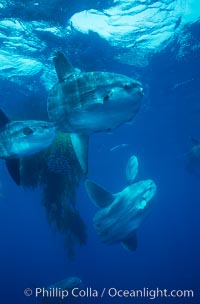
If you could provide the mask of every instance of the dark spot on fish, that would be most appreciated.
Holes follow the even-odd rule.
[[[140,86],[137,82],[134,82],[130,83],[125,83],[123,86],[124,89],[126,90],[130,90],[135,88],[139,88]]]
[[[125,90],[130,90],[134,87],[133,84],[126,84],[123,86]]]
[[[26,127],[24,128],[23,129],[23,134],[25,135],[29,135],[33,134],[33,130],[31,128],[27,127]]]
[[[128,89],[131,87],[127,84],[126,84],[122,87],[127,90]]]
[[[107,92],[103,99],[105,103],[107,101],[108,101],[110,97],[112,94],[112,90],[111,90],[107,91]]]
[[[104,102],[108,101],[109,100],[109,96],[108,93],[105,97],[104,95]]]

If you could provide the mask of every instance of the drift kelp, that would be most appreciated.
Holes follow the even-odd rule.
[[[21,161],[21,182],[24,187],[33,188],[40,187],[42,191],[42,203],[45,208],[49,224],[56,228],[56,230],[64,236],[66,248],[70,257],[73,257],[74,253],[74,247],[76,242],[82,245],[86,243],[86,227],[76,207],[76,194],[79,183],[83,175],[83,173],[78,162],[72,146],[70,137],[68,134],[58,133],[55,139],[50,147],[44,151],[28,158],[23,158]]]

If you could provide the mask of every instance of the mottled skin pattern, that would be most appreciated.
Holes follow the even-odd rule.
[[[141,102],[143,95],[143,90],[140,83],[124,75],[105,72],[88,72],[84,73],[75,71],[72,73],[68,74],[66,78],[53,86],[48,98],[48,112],[50,121],[55,122],[59,128],[66,132],[89,133],[102,131],[112,129],[117,127],[123,123],[130,120],[136,115],[140,108]]]

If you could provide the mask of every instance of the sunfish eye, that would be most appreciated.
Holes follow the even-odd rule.
[[[48,129],[49,127],[46,125],[43,126],[44,129]]]
[[[128,85],[128,83],[123,86],[125,90],[129,90],[132,89],[133,85],[132,87],[132,84],[129,83]]]
[[[109,90],[109,92],[108,90],[106,94],[103,98],[104,102],[108,101],[112,94],[112,90]]]
[[[33,134],[33,130],[29,127],[25,127],[24,129],[23,127],[23,134],[25,135],[29,135]]]
[[[104,102],[108,100],[109,99],[109,95],[108,94],[104,96]]]
[[[131,82],[129,83],[125,83],[123,86],[124,89],[126,90],[137,89],[141,89],[142,92],[143,90],[139,83],[135,82]]]

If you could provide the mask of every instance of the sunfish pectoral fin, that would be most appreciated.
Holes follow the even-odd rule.
[[[88,171],[88,149],[89,137],[86,135],[72,133],[70,136],[73,148],[80,165],[82,169],[84,174],[86,175]]]
[[[66,76],[67,78],[67,75],[74,73],[74,69],[70,62],[68,60],[61,51],[57,51],[54,56],[53,60],[55,68],[57,75],[59,81],[63,81]]]
[[[134,233],[129,237],[122,242],[123,247],[128,250],[131,251],[135,251],[137,248],[137,238],[136,231],[134,231]]]
[[[17,159],[7,159],[6,161],[6,165],[9,173],[15,183],[19,186],[21,184],[20,175],[20,159],[16,158]]]
[[[115,197],[114,195],[106,190],[101,186],[89,180],[86,180],[85,182],[85,186],[88,194],[92,202],[97,206],[101,208],[104,208],[108,206],[114,201]]]
[[[4,127],[6,124],[10,122],[9,118],[6,116],[4,112],[0,109],[0,128]]]

